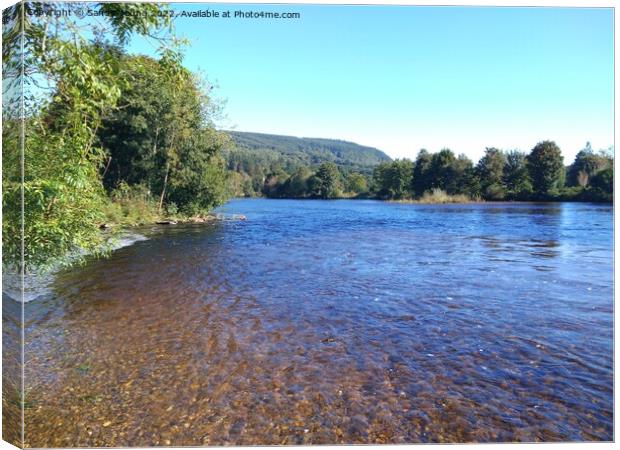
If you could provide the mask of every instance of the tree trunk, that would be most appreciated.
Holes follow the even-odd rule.
[[[170,161],[169,161],[176,135],[173,130],[172,134],[169,147],[166,153],[166,170],[163,187],[162,192],[160,198],[159,207],[160,212],[162,208],[169,175],[170,165]],[[155,141],[154,150],[156,150],[157,146],[157,138]],[[156,131],[157,135],[159,134],[159,127]]]
[[[169,170],[169,165],[167,162],[166,166],[166,170],[163,187],[160,198],[159,206],[159,210],[161,211],[163,204],[166,189],[167,185]]]
[[[106,174],[110,166],[112,160],[112,156],[110,156],[107,163],[104,171],[102,175],[102,178],[105,177]]]

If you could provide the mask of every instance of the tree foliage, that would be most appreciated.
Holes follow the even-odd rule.
[[[222,203],[225,198],[226,172],[224,161],[220,155],[220,150],[227,142],[227,135],[215,130],[211,122],[212,111],[211,102],[199,80],[195,75],[183,68],[172,76],[160,62],[144,56],[132,57],[124,56],[122,60],[124,69],[122,73],[125,81],[118,110],[104,119],[98,134],[99,140],[108,154],[103,182],[108,189],[112,189],[122,182],[132,185],[145,185],[158,200],[161,209],[169,202],[174,203],[182,213],[193,214],[207,210]]]
[[[506,194],[506,187],[504,183],[504,169],[507,163],[505,154],[497,148],[487,148],[484,155],[479,161],[476,167],[477,174],[480,180],[480,187],[483,197],[494,200],[501,200],[505,198]]]
[[[450,176],[444,186],[446,192],[450,195],[469,195],[476,198],[479,194],[478,183],[475,174],[473,163],[466,155],[461,154],[450,163],[449,170]]]
[[[564,172],[563,159],[559,147],[552,141],[542,141],[535,146],[527,157],[529,174],[531,178],[534,192],[539,198],[545,198],[557,194],[562,183]]]
[[[365,177],[361,173],[355,172],[350,172],[346,178],[346,191],[356,194],[360,194],[364,193],[368,191],[368,183]]]
[[[515,150],[507,151],[491,147],[486,149],[484,154],[475,166],[469,158],[462,154],[457,157],[450,149],[443,149],[435,154],[423,149],[418,153],[415,161],[404,159],[383,162],[376,165],[370,179],[359,173],[347,171],[346,167],[338,166],[340,186],[345,192],[333,191],[332,195],[370,197],[389,200],[410,199],[424,199],[430,201],[439,197],[437,193],[457,199],[482,199],[490,201],[507,200],[551,200],[610,201],[613,197],[613,188],[608,181],[610,172],[602,172],[614,166],[610,151],[593,153],[596,163],[590,169],[590,183],[586,186],[564,188],[564,169],[559,148],[551,142],[538,144],[529,154]],[[270,171],[260,193],[269,197],[304,198],[325,198],[321,190],[322,180],[316,174],[318,167],[303,166],[294,170],[291,175],[275,162],[276,170]],[[574,167],[580,164],[584,152],[579,152]],[[534,190],[533,175],[537,176],[538,191]],[[246,162],[252,162],[250,153]],[[594,181],[596,174],[602,174],[598,178]]]
[[[3,191],[3,232],[4,264],[21,265],[22,255],[27,269],[50,264],[71,252],[105,253],[104,239],[99,230],[108,198],[101,182],[109,150],[102,145],[101,132],[107,118],[118,114],[122,93],[128,90],[132,81],[125,70],[123,48],[135,33],[148,38],[158,47],[160,72],[175,81],[188,75],[181,65],[181,42],[173,36],[171,18],[166,6],[158,4],[99,3],[93,4],[24,2],[3,11],[3,75],[5,79],[3,111],[6,119],[3,125],[4,152]],[[221,198],[205,185],[215,186],[218,182],[205,182],[204,176],[216,181],[222,175],[214,167],[223,167],[223,163],[212,164],[188,150],[194,145],[216,148],[214,134],[185,135],[181,146],[163,144],[163,148],[170,151],[164,158],[170,165],[169,198],[179,199],[189,190]],[[89,8],[98,12],[98,21],[79,19],[79,14],[55,15],[52,8],[70,10]],[[192,167],[201,173],[200,177],[188,174]],[[24,131],[23,143],[15,129]],[[177,124],[183,120],[181,112]],[[25,246],[22,254],[22,238]],[[24,211],[22,216],[22,194]]]
[[[474,168],[473,162],[464,155],[455,156],[451,150],[445,149],[433,154],[425,150],[419,152],[415,161],[404,159],[382,163],[376,166],[372,178],[372,195],[381,199],[421,199],[430,201],[438,197],[437,193],[457,199],[467,198],[474,199],[479,198],[490,201],[503,200],[555,200],[610,201],[613,197],[613,158],[609,152],[598,152],[596,165],[591,168],[592,177],[589,186],[574,188],[564,188],[564,171],[560,149],[552,142],[539,143],[529,154],[515,150],[505,151],[495,148],[487,148],[483,156]],[[583,155],[578,154],[575,166]]]
[[[529,198],[532,193],[532,186],[527,165],[527,154],[514,150],[506,153],[506,163],[503,172],[503,182],[506,189],[507,198],[514,200],[521,200]]]
[[[594,189],[594,194],[593,199],[597,200],[600,199],[604,201],[613,201],[614,178],[613,167],[608,167],[593,175],[591,183],[593,191]]]
[[[610,167],[612,163],[611,159],[606,153],[602,152],[595,153],[588,141],[585,148],[578,152],[574,161],[568,169],[567,178],[567,184],[570,186],[577,186],[586,187],[589,185],[592,178],[596,173]]]
[[[284,183],[281,192],[286,197],[293,197],[302,198],[308,196],[309,192],[308,181],[312,174],[309,168],[305,167],[299,167]]]
[[[401,199],[409,195],[413,172],[413,163],[409,160],[403,159],[390,162],[383,163],[376,167],[373,173],[373,184],[375,188],[376,195],[380,198]]]
[[[337,198],[341,191],[341,178],[337,165],[331,162],[327,162],[320,165],[314,177],[317,179],[314,181],[312,195],[323,199]]]
[[[432,158],[432,155],[425,149],[421,149],[418,154],[414,164],[411,190],[414,195],[419,196],[431,188],[430,170]]]
[[[230,131],[231,142],[223,151],[228,169],[249,177],[254,192],[250,195],[263,195],[263,187],[268,175],[277,171],[282,171],[292,175],[297,169],[304,167],[314,172],[323,162],[331,162],[337,165],[343,178],[347,178],[349,174],[358,173],[363,179],[357,176],[353,176],[359,183],[349,186],[345,179],[342,188],[349,194],[358,194],[368,191],[367,184],[375,166],[384,161],[390,161],[389,157],[379,150],[345,141],[329,139],[305,138],[257,133]],[[283,191],[279,191],[277,195],[290,195]],[[305,192],[303,196],[309,196],[310,192]]]

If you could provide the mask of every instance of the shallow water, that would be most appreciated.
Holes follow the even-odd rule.
[[[220,211],[247,215],[248,220],[197,225],[152,227],[140,231],[150,238],[118,250],[108,260],[95,260],[57,275],[50,298],[26,304],[26,444],[34,447],[184,445],[613,440],[613,211],[610,206],[585,204],[514,204],[406,205],[367,201],[300,201],[255,199],[231,201]],[[15,303],[4,301],[5,343],[14,338]],[[5,414],[12,414],[10,399],[5,399]]]

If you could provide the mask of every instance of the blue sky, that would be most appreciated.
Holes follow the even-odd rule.
[[[578,8],[409,7],[278,5],[174,4],[175,10],[256,11],[299,12],[301,19],[176,18],[176,31],[193,42],[186,52],[185,65],[192,70],[201,70],[218,88],[215,95],[226,100],[226,120],[221,121],[222,128],[310,137],[338,138],[380,148],[393,157],[415,157],[420,147],[433,151],[446,147],[477,160],[487,146],[528,151],[540,140],[553,139],[561,146],[567,164],[588,140],[596,150],[613,144],[613,18],[612,9]],[[149,54],[152,48],[136,39],[130,50]]]

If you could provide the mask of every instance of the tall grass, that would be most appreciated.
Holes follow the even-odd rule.
[[[157,202],[153,197],[148,188],[142,185],[129,186],[122,182],[119,187],[111,193],[110,200],[104,209],[106,219],[106,223],[112,224],[133,225],[137,225],[154,222],[163,215],[159,211]]]
[[[440,204],[463,203],[477,202],[482,201],[478,198],[472,198],[464,194],[450,195],[441,189],[435,188],[430,191],[426,191],[422,196],[417,199],[396,200],[396,202],[403,203],[428,204]]]
[[[450,195],[444,191],[436,188],[429,192],[430,191],[425,192],[418,200],[419,203],[428,204],[435,204],[458,203],[467,203],[477,201],[464,194]]]

